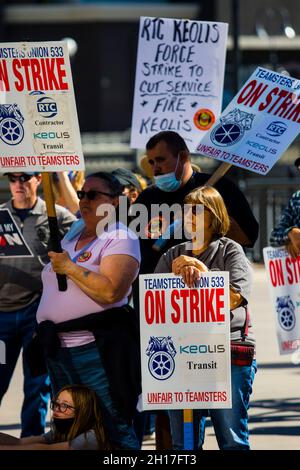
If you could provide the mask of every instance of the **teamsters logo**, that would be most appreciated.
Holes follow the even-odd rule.
[[[24,135],[24,130],[23,126],[24,118],[17,104],[0,104],[0,137],[2,141],[6,144],[11,145],[16,145],[20,143],[23,139]]]
[[[291,298],[290,295],[285,296],[277,297],[276,302],[276,309],[278,316],[278,321],[280,325],[284,330],[289,331],[295,327],[296,321],[295,311],[295,307]]]
[[[175,369],[175,363],[174,358],[176,354],[176,350],[171,337],[157,337],[151,336],[149,340],[148,346],[146,351],[146,355],[149,356],[148,366],[150,373],[155,379],[160,380],[165,380],[172,376]]]
[[[238,109],[234,109],[224,116],[220,118],[220,123],[215,128],[212,133],[210,137],[212,142],[216,145],[220,147],[224,147],[232,145],[236,143],[241,140],[244,135],[245,131],[250,130],[252,126],[253,120],[255,115],[250,113],[245,112]]]

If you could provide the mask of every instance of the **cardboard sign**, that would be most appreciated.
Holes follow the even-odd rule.
[[[142,374],[142,401],[144,410],[154,409],[231,408],[230,330],[229,289],[229,281],[228,272],[204,272],[199,281],[199,288],[188,289],[181,277],[170,274],[148,274],[139,276],[140,296],[141,356]]]
[[[265,265],[267,273],[270,296],[275,315],[278,341],[280,353],[281,355],[293,353],[300,348],[300,294],[299,290],[300,276],[300,256],[297,259],[291,258],[285,248],[278,248],[266,247],[263,251]]]
[[[144,148],[150,137],[158,132],[167,130],[176,131],[184,138],[190,150],[194,150],[200,139],[213,124],[221,111],[228,25],[224,23],[205,22],[174,19],[141,17],[140,25],[132,124],[131,143],[132,148]]]
[[[197,152],[207,156],[263,175],[268,173],[298,134],[300,130],[300,102],[299,98],[300,86],[300,80],[258,67],[224,111],[214,126],[203,138],[197,146]]]
[[[7,172],[83,170],[84,164],[69,58],[67,43],[63,42],[48,42],[38,43],[0,43],[0,172]]]
[[[31,251],[19,229],[10,212],[8,209],[0,209],[0,258],[30,257],[34,256]]]

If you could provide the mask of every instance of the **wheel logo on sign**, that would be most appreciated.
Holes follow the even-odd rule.
[[[234,144],[238,142],[244,135],[245,131],[250,130],[252,126],[253,120],[255,115],[250,113],[245,112],[238,109],[234,109],[220,119],[220,123],[216,126],[212,133],[210,137],[212,142],[216,145],[222,147],[226,147]]]
[[[288,331],[292,330],[295,326],[296,322],[295,309],[294,305],[289,295],[287,296],[277,297],[276,302],[276,309],[278,316],[278,321],[281,328],[287,331]]]
[[[172,376],[175,369],[175,364],[174,357],[176,354],[176,350],[171,337],[157,337],[151,336],[149,340],[148,346],[146,351],[146,355],[149,356],[148,366],[150,374],[157,380],[165,380]]]
[[[24,118],[17,104],[0,104],[0,137],[3,142],[8,145],[16,145],[20,143],[23,139],[24,135],[24,130],[23,126]]]

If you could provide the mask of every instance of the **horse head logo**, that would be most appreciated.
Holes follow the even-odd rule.
[[[223,116],[220,120],[222,124],[238,124],[245,132],[245,130],[249,130],[251,129],[253,120],[255,115],[238,109],[235,109],[230,111],[227,115]]]
[[[176,354],[176,350],[172,339],[170,336],[166,337],[157,337],[151,336],[146,350],[146,356],[150,356],[155,353],[161,351],[162,351],[169,353],[173,358]]]

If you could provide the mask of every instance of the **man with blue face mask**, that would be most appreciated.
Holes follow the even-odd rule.
[[[170,213],[171,220],[165,220],[163,213],[151,211],[153,207],[164,204],[170,206],[177,203],[183,207],[183,202],[188,193],[198,187],[205,185],[211,175],[193,171],[188,148],[184,140],[178,133],[171,131],[163,131],[149,138],[146,147],[148,162],[153,170],[155,184],[146,189],[140,194],[135,203],[146,206],[148,214],[148,219],[140,231],[143,235],[140,239],[141,257],[140,274],[153,273],[160,258],[169,248],[186,240],[183,235],[182,239],[174,238],[173,234],[175,225]],[[244,246],[253,247],[258,235],[258,224],[244,195],[235,184],[223,176],[215,185],[223,198],[231,219],[231,228],[227,236]],[[133,291],[135,311],[139,311],[138,283],[135,282]],[[157,449],[167,449],[169,444],[159,439],[160,443],[157,445]],[[166,429],[161,433],[166,436]],[[165,427],[160,423],[161,428]]]
[[[153,273],[160,256],[171,247],[183,241],[172,237],[161,244],[157,243],[157,238],[168,232],[170,221],[165,221],[160,213],[151,213],[151,206],[165,204],[171,206],[176,203],[182,205],[186,195],[194,189],[205,184],[211,175],[193,171],[188,148],[184,140],[178,133],[171,131],[163,131],[151,137],[146,146],[148,161],[153,170],[155,184],[144,190],[139,196],[135,203],[146,205],[149,217],[146,225],[140,230],[144,235],[140,241],[142,259],[140,273]],[[258,235],[258,224],[244,195],[234,183],[223,176],[215,185],[216,189],[221,193],[232,221],[232,229],[228,236],[244,246],[253,247]]]
[[[168,192],[172,192],[177,191],[181,185],[182,176],[182,174],[180,178],[177,178],[177,174],[178,164],[180,161],[180,154],[178,154],[175,170],[169,173],[165,174],[158,174],[154,176],[155,184],[157,187],[163,191]],[[155,161],[149,159],[150,164],[153,165],[155,164]],[[165,142],[161,142],[161,146],[162,145],[166,146]]]

